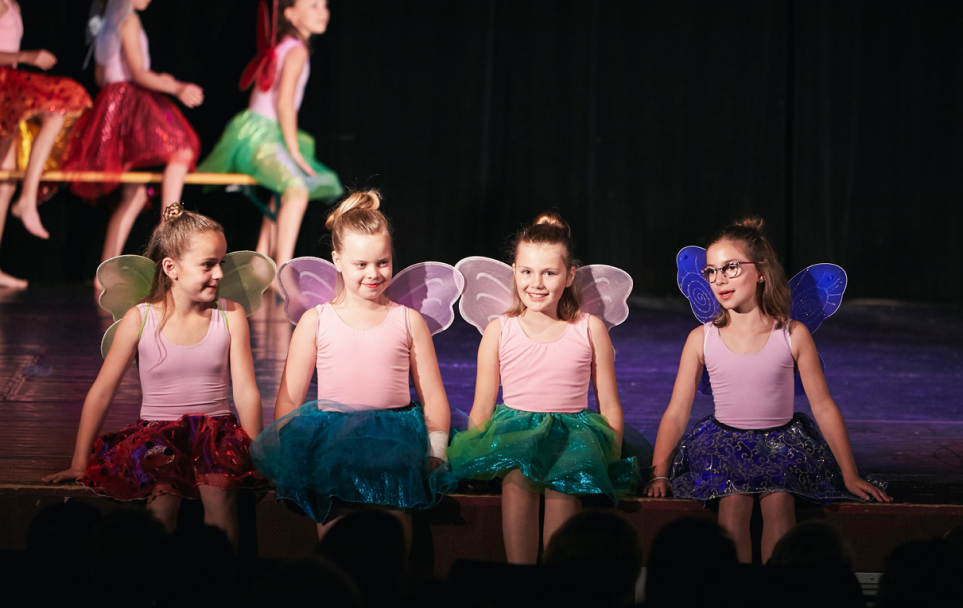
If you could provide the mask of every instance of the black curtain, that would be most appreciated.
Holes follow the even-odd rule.
[[[750,2],[591,0],[332,0],[329,33],[314,40],[310,80],[298,124],[317,139],[318,155],[352,188],[381,187],[395,228],[399,267],[427,258],[453,262],[466,255],[504,256],[511,233],[542,210],[557,209],[572,224],[581,260],[619,265],[634,276],[637,295],[676,296],[674,255],[683,245],[702,244],[728,222],[749,214],[761,215],[790,274],[811,263],[834,261],[849,270],[849,296],[956,303],[963,293],[955,272],[943,270],[963,257],[957,228],[961,219],[963,2],[932,0],[922,3],[863,0],[763,0]],[[205,87],[206,104],[187,112],[208,152],[231,116],[245,107],[247,95],[236,90],[237,77],[254,52],[254,0],[157,0],[142,14],[155,68]],[[0,268],[36,281],[89,279],[98,260],[107,206],[88,207],[61,190],[41,212],[54,237],[46,244],[28,236],[11,218],[0,251]],[[53,72],[77,78],[93,91],[92,74],[81,72],[86,3],[75,0],[24,0],[25,48],[47,47],[61,58]],[[254,247],[260,215],[241,195],[187,187],[184,200],[225,224],[230,249]],[[297,254],[324,255],[324,205],[313,204],[306,217]],[[141,250],[157,212],[140,220],[127,249]]]

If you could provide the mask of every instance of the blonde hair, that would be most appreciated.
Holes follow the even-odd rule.
[[[331,232],[332,250],[340,254],[343,248],[345,237],[349,234],[372,235],[383,235],[392,241],[392,232],[390,223],[386,216],[379,210],[381,202],[381,194],[376,190],[372,189],[352,193],[331,211],[326,219],[325,226]],[[343,296],[343,279],[339,272],[333,302],[339,301]]]
[[[790,320],[791,301],[788,281],[771,244],[763,232],[763,219],[756,217],[749,217],[733,223],[721,231],[711,242],[709,247],[724,240],[744,245],[746,254],[763,280],[757,284],[756,299],[762,313],[777,322],[777,328],[783,328]],[[730,318],[728,309],[721,307],[712,322],[715,326],[721,328],[728,325]]]
[[[573,254],[571,230],[568,224],[557,213],[547,212],[539,215],[534,222],[517,233],[512,248],[513,263],[517,256],[519,244],[526,243],[541,245],[561,245],[565,252],[564,259],[566,272],[581,265]],[[572,323],[580,317],[581,289],[577,277],[569,287],[565,288],[559,300],[557,314],[560,319]],[[521,315],[527,308],[519,297],[513,271],[511,289],[513,297],[513,305],[505,314],[512,317]]]

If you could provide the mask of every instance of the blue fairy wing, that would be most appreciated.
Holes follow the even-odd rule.
[[[122,255],[107,260],[100,264],[97,270],[97,277],[104,290],[100,295],[99,300],[100,306],[111,313],[115,321],[119,321],[129,309],[142,301],[150,293],[155,269],[155,263],[146,257],[135,255]]]
[[[335,294],[338,273],[333,263],[317,257],[299,257],[291,260],[282,265],[278,272],[279,285],[285,299],[284,311],[287,318],[292,324],[297,324],[304,312],[316,306],[331,301]]]
[[[844,270],[837,265],[824,263],[810,266],[797,273],[789,282],[792,302],[790,317],[804,324],[811,333],[815,332],[824,320],[834,314],[841,304],[847,283],[847,276]]]
[[[463,318],[474,326],[483,334],[488,324],[511,308],[513,303],[512,282],[512,270],[510,266],[494,259],[481,256],[472,256],[459,261],[454,267],[464,275],[465,283],[464,295],[459,303],[459,310]]]
[[[627,272],[612,266],[597,264],[580,267],[576,273],[576,280],[580,282],[582,293],[582,311],[593,315],[601,319],[609,329],[625,321],[629,313],[627,300],[631,293],[633,286],[632,278]]]
[[[273,260],[262,254],[251,251],[237,251],[226,255],[222,266],[224,275],[218,286],[218,297],[236,302],[244,308],[247,316],[253,315],[261,306],[263,293],[268,289],[276,274],[277,268]]]
[[[432,335],[443,331],[449,327],[454,319],[453,305],[464,289],[465,279],[456,268],[444,263],[436,262],[423,262],[408,267],[394,276],[386,292],[389,298],[398,303],[418,311],[423,317]]]
[[[684,296],[689,300],[692,311],[698,320],[703,324],[713,320],[719,309],[719,305],[711,289],[710,284],[706,281],[701,272],[706,266],[706,250],[696,246],[688,246],[679,251],[676,257],[677,265],[677,283]]]

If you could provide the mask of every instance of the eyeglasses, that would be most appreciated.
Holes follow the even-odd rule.
[[[737,277],[741,274],[741,270],[740,266],[744,264],[754,264],[754,262],[734,261],[730,261],[723,266],[716,268],[708,266],[700,272],[706,280],[711,283],[715,281],[717,272],[721,271],[724,276],[728,279],[733,279]]]

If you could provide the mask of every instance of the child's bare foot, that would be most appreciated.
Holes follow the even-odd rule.
[[[0,288],[24,289],[28,287],[28,282],[25,280],[17,278],[0,271]]]
[[[30,233],[37,237],[45,240],[49,238],[49,234],[42,224],[36,206],[24,204],[21,199],[11,207],[11,214],[19,218]]]

